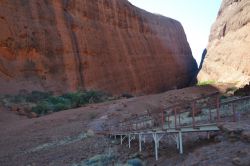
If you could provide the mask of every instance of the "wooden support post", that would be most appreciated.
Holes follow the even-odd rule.
[[[128,137],[129,149],[131,146],[131,135],[129,133]]]
[[[153,137],[155,145],[154,144],[155,150],[155,159],[158,160],[158,145],[157,141],[158,143],[157,133],[153,133]]]
[[[175,119],[175,129],[177,129],[177,112],[175,111],[177,111],[175,107],[174,109]]]
[[[128,136],[124,135],[126,136],[121,135],[121,141],[120,139],[121,145],[123,144],[123,140]]]
[[[181,127],[181,123],[180,112],[179,115],[179,127]]]
[[[165,118],[164,111],[162,108],[162,129],[164,129]]]
[[[168,112],[168,127],[170,130],[170,116]]]
[[[174,137],[175,139],[176,144],[178,151],[179,149],[179,141],[178,134]]]
[[[216,107],[217,115],[217,121],[220,121],[220,115],[219,111],[220,105],[220,98],[218,94],[216,101],[216,105],[217,109]]]
[[[211,109],[209,109],[209,118],[210,124],[212,122],[212,118]]]
[[[195,103],[193,101],[192,106],[192,120],[193,128],[195,128],[195,113],[196,109],[195,111],[196,107],[195,109]]]
[[[139,150],[141,153],[142,149],[142,136],[143,135],[139,134]]]
[[[160,135],[156,133],[152,133],[155,145],[154,144],[155,148],[155,154],[156,162],[158,159],[158,154],[159,142],[164,135]]]
[[[180,154],[183,154],[183,150],[182,137],[182,133],[183,132],[179,131],[179,146]]]
[[[233,114],[233,121],[236,122],[237,121],[235,109],[235,104],[232,104]]]

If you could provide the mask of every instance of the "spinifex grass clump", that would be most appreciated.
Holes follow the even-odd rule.
[[[207,81],[199,82],[198,81],[197,86],[204,86],[214,84],[217,82],[213,80],[209,80]]]
[[[45,92],[35,91],[29,92],[25,90],[20,90],[18,94],[16,95],[6,95],[2,96],[1,103],[2,104],[7,107],[10,107],[14,105],[19,105],[19,106],[23,105],[30,104],[32,105],[37,103],[50,97],[51,95],[52,97],[52,92]]]
[[[39,102],[36,106],[32,108],[32,111],[36,113],[41,115],[46,114],[52,112],[57,112],[63,110],[72,109],[70,108],[75,108],[86,105],[86,104],[103,102],[104,101],[108,100],[108,95],[104,93],[96,91],[77,91],[79,92],[71,93],[67,93],[60,96],[50,96],[47,98]]]

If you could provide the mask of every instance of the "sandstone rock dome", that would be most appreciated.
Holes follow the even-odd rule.
[[[59,93],[80,89],[92,89],[104,91],[116,94],[127,92],[136,94],[143,93],[152,93],[161,92],[170,89],[184,87],[188,85],[197,69],[197,65],[193,57],[182,26],[178,21],[158,15],[152,14],[133,6],[126,0],[77,0],[67,1],[50,0],[52,1],[42,0],[37,1],[27,0],[18,1],[12,0],[1,0],[0,5],[0,91],[2,94],[7,93],[16,93],[21,89],[47,91],[53,91]]]

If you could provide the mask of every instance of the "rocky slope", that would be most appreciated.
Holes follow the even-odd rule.
[[[76,90],[79,88],[88,89],[95,89],[110,92],[116,94],[127,92],[130,93],[152,93],[187,86],[197,69],[196,63],[193,57],[183,29],[181,25],[178,21],[158,15],[154,15],[131,5],[127,0],[98,0],[94,1],[84,0],[61,1],[55,0],[49,1],[45,0],[39,1],[26,0],[28,1],[2,0],[0,4],[0,93],[15,93],[21,89],[36,90],[49,90],[59,93]]]
[[[0,166],[25,166],[29,165],[34,166],[46,165],[50,166],[79,166],[108,165],[125,164],[128,159],[135,158],[139,158],[145,162],[147,166],[151,166],[155,165],[160,166],[192,166],[205,166],[209,165],[218,166],[224,165],[229,166],[237,165],[246,166],[250,166],[250,116],[249,112],[241,115],[241,121],[221,124],[222,131],[218,133],[211,133],[209,141],[207,138],[207,133],[183,133],[184,154],[180,155],[176,149],[175,141],[167,134],[161,140],[159,148],[159,161],[155,161],[154,154],[153,136],[149,135],[142,147],[143,151],[139,153],[138,137],[132,141],[131,149],[128,148],[127,137],[124,141],[123,145],[120,145],[120,139],[115,140],[101,135],[96,135],[92,132],[103,128],[103,124],[110,123],[138,114],[143,114],[150,106],[169,105],[187,101],[193,98],[197,98],[211,93],[216,88],[209,86],[201,86],[169,91],[164,93],[111,101],[104,103],[88,105],[89,106],[59,112],[38,118],[29,119],[23,116],[14,115],[16,113],[0,107]],[[102,160],[111,162],[108,164],[102,164]]]
[[[219,11],[217,19],[213,26],[212,25],[211,33],[206,55],[202,69],[198,76],[199,81],[214,80],[219,82],[228,83],[235,83],[238,87],[247,84],[250,80],[250,68],[249,64],[250,58],[250,18],[250,0],[223,0],[221,7]]]

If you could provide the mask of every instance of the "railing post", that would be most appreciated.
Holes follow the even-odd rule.
[[[179,146],[180,154],[183,154],[183,150],[182,137],[182,133],[183,132],[179,131]]]
[[[212,118],[211,109],[209,107],[209,118],[210,124],[212,122]]]
[[[170,130],[170,116],[168,112],[168,127]]]
[[[196,103],[192,102],[192,117],[193,129],[195,126],[195,104]]]
[[[180,146],[179,141],[179,136],[178,134],[175,136],[176,146],[179,151],[179,144]]]
[[[139,150],[141,153],[142,149],[142,143],[141,145],[142,140],[142,136],[143,135],[139,134]]]
[[[216,108],[217,114],[217,121],[220,121],[220,115],[219,111],[220,105],[220,97],[221,96],[217,95],[216,104],[217,110]]]
[[[128,137],[129,149],[131,146],[131,137],[129,133]]]
[[[157,133],[153,133],[153,135],[152,133],[153,137],[155,145],[154,144],[155,152],[155,158],[157,162],[158,158],[158,140]]]
[[[179,125],[181,128],[181,123],[180,112],[179,115]]]
[[[165,120],[163,119],[165,119],[164,110],[162,108],[162,129],[164,129],[164,124]]]
[[[177,129],[177,111],[175,106],[174,110],[175,118],[175,129]]]
[[[235,104],[233,102],[232,106],[233,114],[233,121],[236,122],[237,121],[236,116],[235,108]]]

